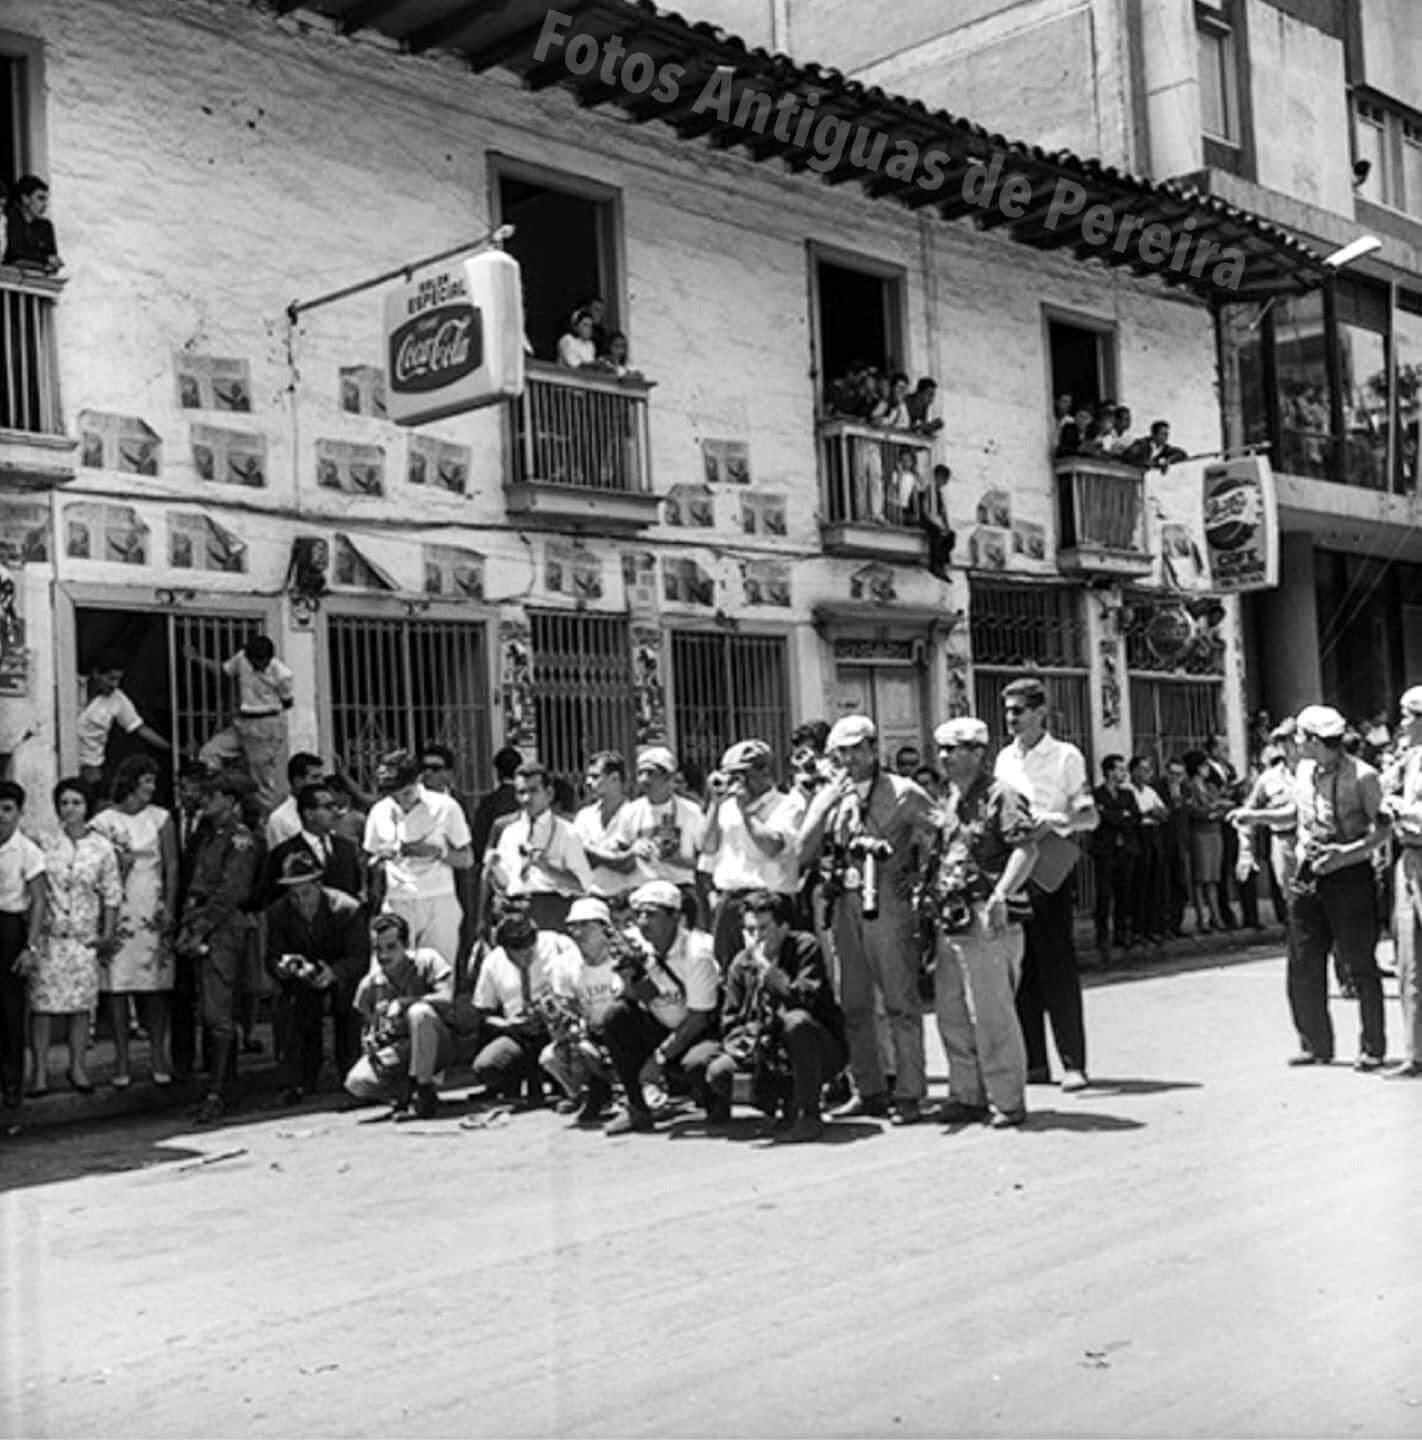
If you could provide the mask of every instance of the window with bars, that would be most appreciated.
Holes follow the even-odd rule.
[[[557,612],[530,612],[539,755],[551,774],[565,778],[577,787],[589,756],[601,750],[614,750],[634,760],[636,691],[629,623],[625,618]]]
[[[791,724],[786,642],[783,637],[673,631],[672,636],[673,723],[679,760],[694,790],[698,781],[715,769],[725,749],[738,740],[758,738],[767,742],[776,754],[777,767],[788,751]]]
[[[1190,750],[1200,748],[1207,737],[1221,732],[1222,682],[1171,677],[1149,677],[1132,676],[1130,680],[1130,705],[1134,754],[1149,756],[1155,763],[1157,774],[1163,774],[1166,763]]]
[[[374,771],[381,753],[440,742],[455,752],[455,787],[471,794],[488,788],[490,764],[487,629],[481,622],[333,616],[328,620],[328,651],[330,674],[330,746],[335,760],[364,788],[374,789]]]

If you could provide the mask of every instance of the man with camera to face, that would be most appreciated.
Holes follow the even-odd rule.
[[[723,974],[742,947],[744,900],[759,889],[794,898],[799,888],[799,862],[796,839],[806,804],[802,790],[786,794],[775,786],[772,749],[762,740],[753,739],[735,743],[724,754],[719,768],[708,778],[711,791],[701,849],[711,862],[711,880],[716,895],[713,924],[716,961]]]
[[[881,991],[891,1031],[896,1081],[893,1118],[898,1125],[918,1122],[926,1089],[923,1031],[918,986],[919,960],[918,921],[914,898],[920,859],[929,853],[935,837],[932,800],[917,783],[881,768],[876,725],[867,715],[850,715],[835,723],[826,746],[843,771],[837,780],[822,787],[809,806],[801,833],[801,855],[807,865],[828,849],[829,875],[826,885],[832,907],[830,929],[838,964],[852,1075],[857,1093],[836,1115],[887,1115],[890,1100],[875,1035],[875,990]]]

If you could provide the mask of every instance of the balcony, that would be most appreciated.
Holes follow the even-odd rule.
[[[1145,504],[1145,475],[1141,469],[1091,457],[1068,457],[1055,461],[1058,525],[1058,567],[1065,575],[1086,576],[1141,577],[1149,574],[1154,563],[1146,545]]]
[[[652,492],[648,424],[650,382],[591,371],[578,371],[529,360],[524,394],[513,403],[513,440],[506,491],[508,513],[538,523],[642,530],[659,522],[660,498]]]
[[[917,565],[927,564],[930,544],[915,509],[925,495],[933,495],[933,444],[921,434],[880,429],[855,420],[831,419],[819,425],[821,456],[821,538],[826,554],[886,560]]]
[[[0,488],[43,489],[74,479],[77,442],[64,434],[60,404],[55,314],[64,281],[30,271],[6,267],[0,268]]]

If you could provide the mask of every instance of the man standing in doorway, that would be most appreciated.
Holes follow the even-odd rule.
[[[85,781],[97,789],[103,783],[108,739],[115,723],[126,733],[135,734],[153,748],[168,752],[172,749],[171,743],[145,723],[132,701],[122,689],[125,666],[124,657],[118,651],[108,650],[97,656],[90,674],[93,696],[78,716],[77,731],[80,772]]]
[[[1022,975],[1017,994],[1017,1009],[1026,1045],[1029,1083],[1050,1083],[1045,1021],[1050,1015],[1054,1040],[1064,1071],[1062,1089],[1072,1092],[1088,1085],[1082,996],[1073,936],[1077,835],[1097,828],[1098,815],[1089,785],[1084,757],[1076,747],[1049,734],[1047,694],[1042,680],[1024,677],[1003,690],[1004,713],[1014,740],[996,756],[995,777],[1029,800],[1037,823],[1034,838],[1040,850],[1028,888],[1032,913],[1026,922]]]

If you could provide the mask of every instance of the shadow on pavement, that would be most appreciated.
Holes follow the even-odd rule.
[[[1048,1109],[1029,1111],[1025,1124],[1020,1128],[1029,1132],[1052,1130],[1063,1130],[1083,1132],[1094,1131],[1125,1131],[1144,1128],[1144,1122],[1094,1111],[1073,1111],[1069,1112]]]
[[[1184,943],[1197,947],[1184,954],[1175,949],[1168,952],[1141,953],[1137,958],[1114,962],[1110,968],[1096,969],[1085,963],[1080,972],[1084,989],[1105,985],[1150,980],[1173,975],[1277,960],[1283,952],[1285,943],[1282,931],[1265,931],[1246,946],[1235,945],[1227,949],[1211,947],[1205,940],[1187,939]]]
[[[191,1136],[194,1126],[187,1114],[167,1114],[143,1124],[77,1126],[68,1128],[60,1139],[52,1129],[23,1130],[0,1139],[0,1193],[87,1177],[197,1162],[238,1148],[219,1139],[202,1151],[172,1142],[176,1135]]]
[[[759,1142],[766,1146],[779,1147],[782,1143],[776,1136],[768,1118],[747,1116],[737,1118],[711,1129],[703,1118],[688,1118],[674,1121],[664,1130],[669,1139],[724,1140],[739,1143]],[[875,1137],[883,1133],[887,1126],[863,1121],[841,1120],[826,1120],[822,1136],[818,1140],[804,1143],[808,1145],[827,1145],[851,1143]]]
[[[1092,1076],[1089,1088],[1079,1093],[1078,1098],[1088,1100],[1097,1096],[1114,1095],[1150,1095],[1172,1091],[1203,1088],[1203,1082],[1183,1080],[1115,1079]]]

